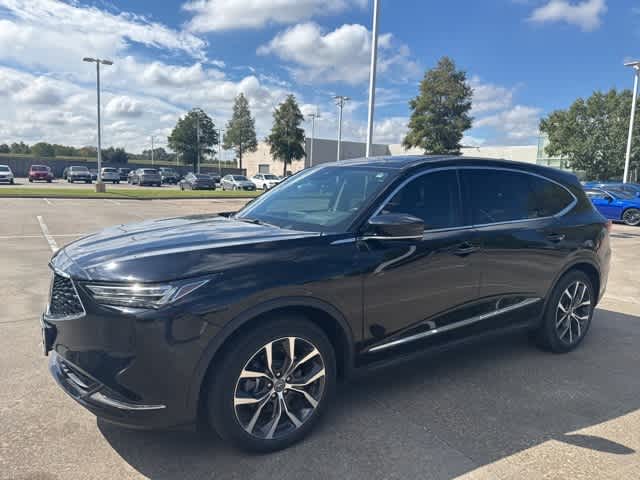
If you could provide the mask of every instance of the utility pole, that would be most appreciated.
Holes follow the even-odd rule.
[[[366,149],[365,156],[370,158],[373,140],[373,128],[375,101],[376,68],[377,62],[378,32],[379,0],[374,0],[372,39],[371,61],[370,70],[369,93],[368,118],[367,130]]]
[[[105,190],[102,180],[101,167],[102,169],[101,146],[101,117],[100,94],[100,64],[107,65],[113,65],[113,61],[96,58],[86,57],[82,61],[93,63],[96,63],[97,85],[97,125],[98,129],[97,134],[97,160],[98,164],[97,169],[97,177],[96,192],[104,192]]]
[[[154,137],[152,134],[151,139],[151,163],[153,167],[154,165]]]
[[[311,134],[310,144],[309,161],[309,166],[312,167],[313,165],[313,151],[314,147],[315,129],[315,120],[321,118],[320,114],[318,113],[312,113],[308,115],[311,119],[312,123]]]
[[[638,90],[638,85],[640,73],[640,61],[635,61],[626,63],[623,65],[632,67],[634,70],[634,83],[631,113],[625,160],[623,183],[627,183],[629,178],[629,173],[631,149],[635,115]]]
[[[222,176],[221,167],[222,145],[221,147],[222,134],[223,130],[222,129],[218,129],[218,145],[219,149],[218,154],[218,159],[219,175]]]
[[[341,147],[342,127],[342,123],[343,109],[346,102],[350,100],[350,98],[346,96],[338,95],[334,97],[336,104],[339,108],[338,132],[337,147],[337,161],[340,161],[341,157]]]

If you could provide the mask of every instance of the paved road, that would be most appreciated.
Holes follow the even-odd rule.
[[[307,441],[284,452],[263,456],[240,454],[217,439],[186,432],[144,432],[128,430],[102,423],[66,396],[49,377],[39,344],[38,317],[46,301],[49,274],[46,264],[52,254],[37,215],[58,246],[104,226],[146,218],[236,209],[243,202],[225,200],[147,201],[0,199],[0,400],[0,479],[203,479],[339,478],[344,479],[631,479],[640,478],[640,280],[637,275],[640,230],[615,225],[613,236],[614,256],[608,293],[596,314],[590,335],[578,351],[562,356],[539,352],[520,335],[508,336],[385,370],[342,387],[327,420]]]

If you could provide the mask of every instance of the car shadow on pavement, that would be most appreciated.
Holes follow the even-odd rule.
[[[567,355],[556,355],[535,349],[523,333],[504,335],[435,355],[429,355],[360,377],[340,388],[335,402],[324,421],[305,441],[287,450],[268,455],[251,455],[237,451],[215,436],[188,432],[151,432],[128,430],[98,420],[98,426],[105,438],[121,457],[140,473],[154,479],[184,478],[370,478],[453,478],[551,440],[584,450],[578,455],[589,455],[599,452],[620,456],[638,454],[633,448],[582,429],[617,419],[640,408],[640,383],[637,379],[637,367],[640,363],[640,317],[598,309],[590,333],[578,349]]]

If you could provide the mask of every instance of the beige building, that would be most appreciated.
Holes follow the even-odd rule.
[[[538,145],[525,145],[523,146],[490,146],[468,147],[462,147],[461,152],[462,156],[502,159],[532,163],[537,163]],[[420,155],[424,152],[420,149],[414,148],[407,150],[400,144],[394,144],[389,146],[392,155]]]
[[[305,147],[307,155],[304,159],[294,160],[292,164],[287,167],[288,172],[294,173],[310,166],[319,164],[336,161],[337,157],[337,141],[329,139],[314,139],[313,152],[313,159],[311,159],[311,140],[307,137]],[[264,142],[259,142],[257,152],[248,152],[243,155],[243,167],[246,171],[247,176],[251,177],[257,173],[269,173],[280,175],[284,173],[284,162],[271,158],[269,145]],[[364,142],[341,141],[340,160],[364,157],[366,149]],[[388,145],[377,144],[372,146],[372,152],[374,156],[390,155],[391,152]]]

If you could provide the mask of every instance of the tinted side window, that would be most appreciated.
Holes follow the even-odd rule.
[[[607,195],[602,191],[596,190],[586,190],[585,192],[590,199],[606,199]]]
[[[405,185],[384,207],[383,213],[403,213],[412,215],[424,220],[426,229],[438,229],[462,226],[462,222],[457,174],[455,170],[447,170],[424,174]]]
[[[569,206],[574,201],[574,197],[564,188],[559,185],[539,177],[529,175],[529,182],[536,199],[538,212],[539,216],[552,216],[557,214]]]
[[[477,225],[535,218],[541,217],[538,202],[530,184],[529,175],[516,172],[486,169],[467,169],[462,171],[463,187],[468,195],[473,224]]]

